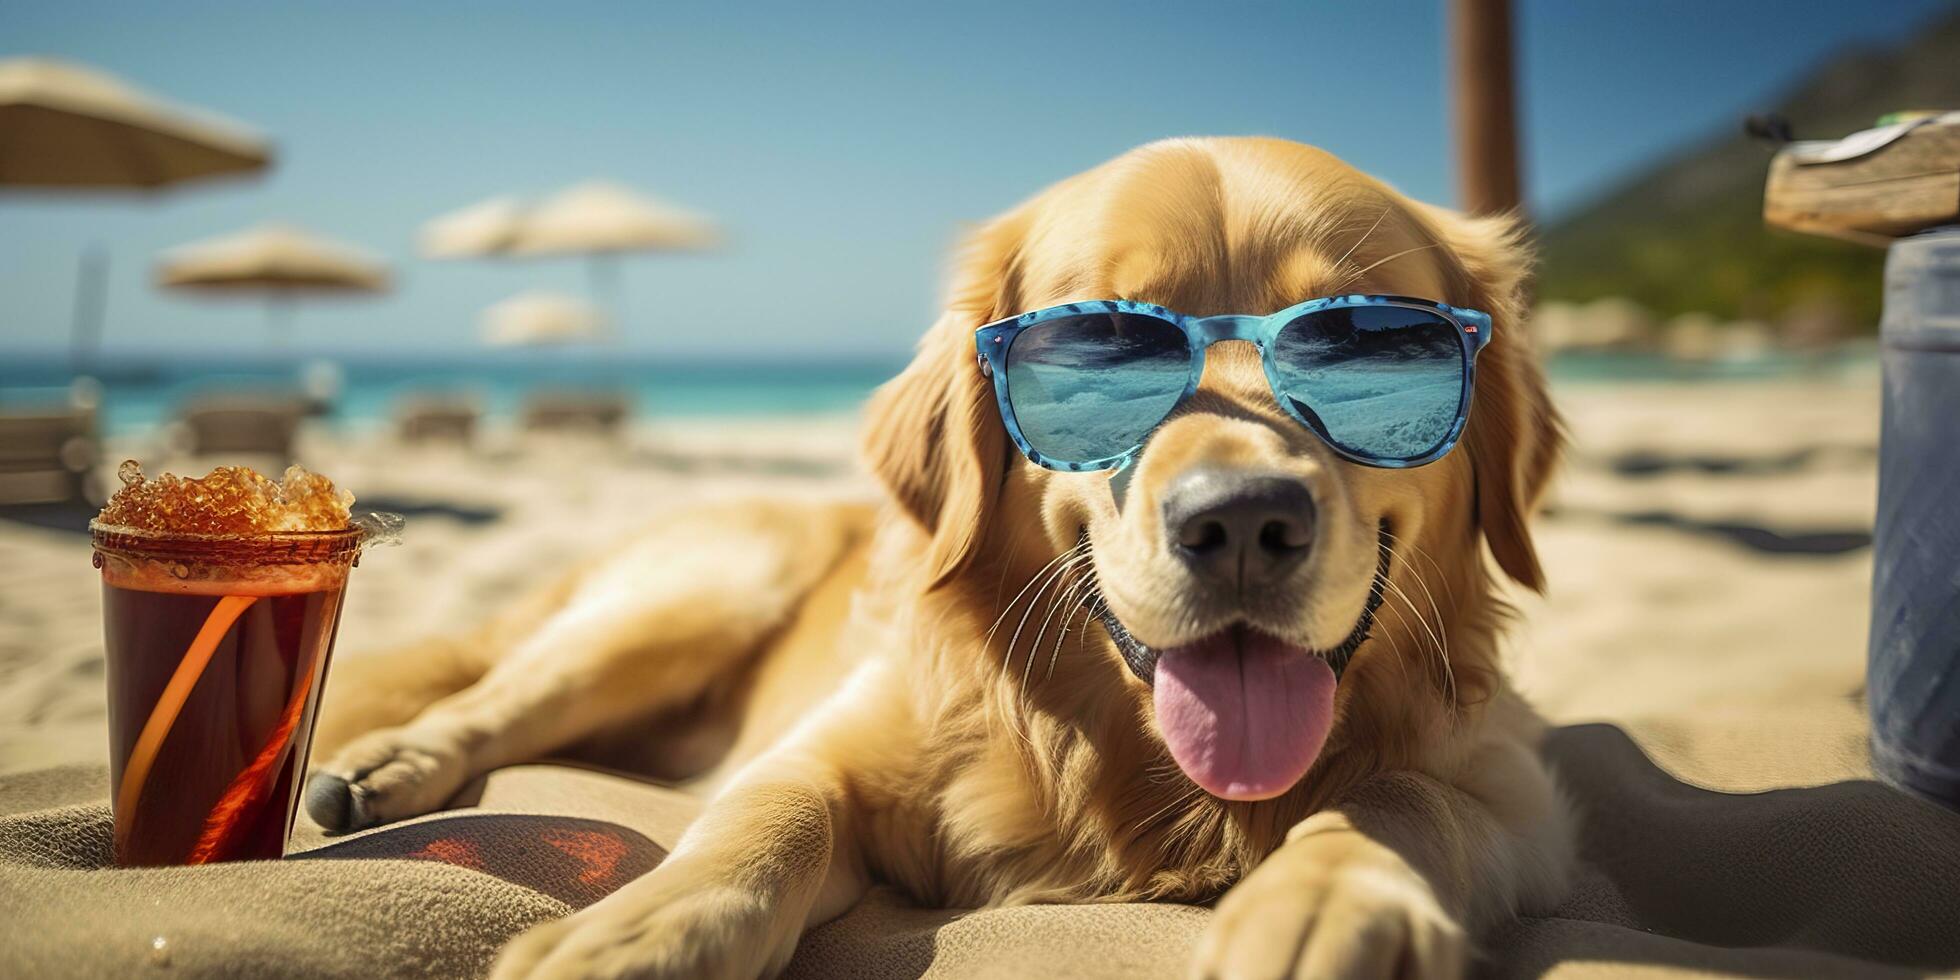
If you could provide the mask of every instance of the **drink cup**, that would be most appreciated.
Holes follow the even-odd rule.
[[[97,523],[90,528],[103,583],[115,860],[120,866],[173,865],[281,857],[292,825],[318,702],[333,646],[346,583],[368,531],[356,525],[341,530],[208,534],[145,530]]]

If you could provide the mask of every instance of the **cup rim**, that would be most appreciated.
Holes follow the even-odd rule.
[[[104,523],[98,519],[88,524],[94,550],[132,557],[169,560],[197,560],[244,564],[305,564],[357,558],[369,529],[355,522],[342,529],[322,530],[270,531],[235,534],[159,531]]]

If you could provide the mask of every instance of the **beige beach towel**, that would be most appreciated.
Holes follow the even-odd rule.
[[[687,796],[619,776],[557,766],[523,766],[494,773],[473,806],[332,841],[306,831],[289,860],[175,869],[107,870],[109,835],[105,772],[99,767],[69,767],[0,778],[0,971],[11,977],[476,976],[503,941],[532,924],[588,904],[658,863],[696,810]],[[1489,941],[1480,973],[1500,977],[1717,974],[1764,977],[1911,976],[1960,967],[1960,818],[1863,779],[1742,795],[1699,789],[1661,770],[1619,727],[1583,724],[1555,730],[1546,748],[1584,813],[1586,869],[1572,896],[1554,916],[1524,920]],[[1179,978],[1210,912],[1176,904],[1031,907],[965,913],[918,909],[883,891],[804,939],[789,973],[810,978],[1012,977]],[[1680,769],[1695,769],[1696,746],[1755,767],[1752,779],[1774,779],[1779,753],[1660,731],[1653,738]],[[1783,761],[1798,762],[1842,737],[1794,747]]]

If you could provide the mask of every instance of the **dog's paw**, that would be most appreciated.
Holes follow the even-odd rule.
[[[371,732],[351,742],[325,764],[316,766],[306,785],[305,802],[309,816],[328,831],[350,831],[437,810],[472,777],[463,751],[454,739],[413,725]]]
[[[768,903],[752,893],[734,887],[712,886],[653,901],[640,900],[608,906],[604,901],[567,918],[535,927],[504,946],[491,971],[491,980],[556,980],[616,978],[659,980],[666,978],[724,978],[728,980],[753,980],[777,971],[793,949],[794,934],[789,935],[789,948],[782,948],[784,937],[772,935]]]
[[[1402,860],[1387,854],[1320,863],[1311,855],[1280,852],[1259,867],[1220,901],[1213,921],[1197,952],[1194,975],[1209,980],[1265,980],[1269,978],[1460,978],[1466,971],[1469,949],[1464,931],[1442,908],[1429,884]]]

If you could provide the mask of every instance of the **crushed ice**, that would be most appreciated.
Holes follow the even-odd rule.
[[[322,476],[295,465],[288,468],[277,483],[246,467],[219,466],[203,478],[186,478],[167,473],[152,479],[146,478],[135,460],[125,460],[117,470],[123,485],[110,499],[97,519],[104,524],[143,530],[211,534],[245,534],[274,532],[343,530],[349,526],[354,496]],[[392,533],[399,535],[398,517]]]

